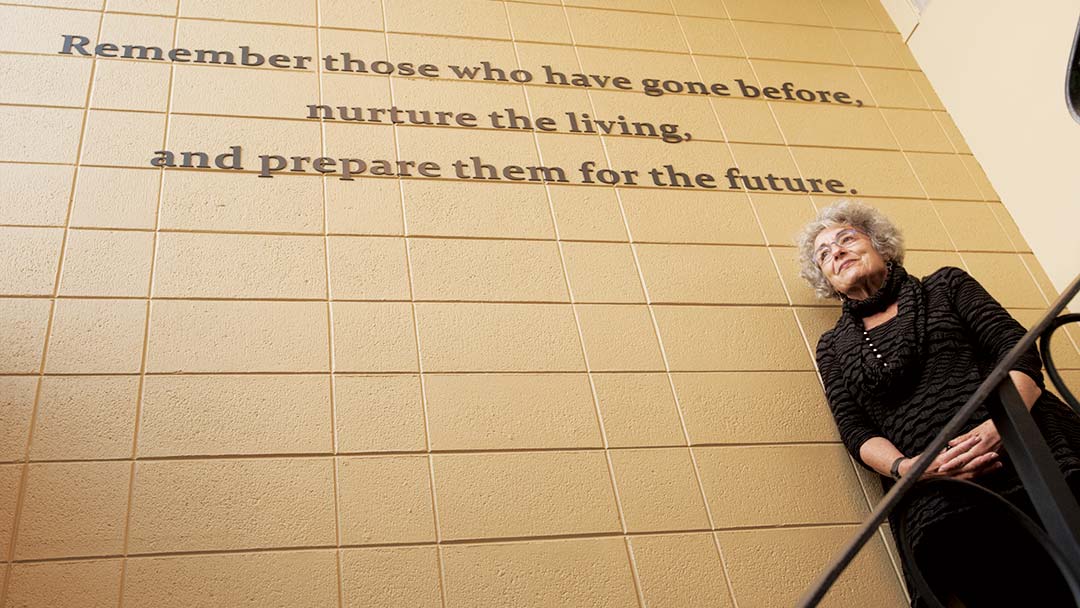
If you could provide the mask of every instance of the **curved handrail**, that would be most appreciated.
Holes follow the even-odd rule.
[[[1060,395],[1079,416],[1080,414],[1080,403],[1066,385],[1053,360],[1050,348],[1050,342],[1052,333],[1067,323],[1080,322],[1080,313],[1072,313],[1055,318],[1040,340],[1040,351],[1047,374]]]
[[[995,492],[971,481],[945,477],[939,477],[919,481],[914,487],[914,491],[934,485],[951,485],[979,495],[1004,513],[1033,537],[1036,543],[1046,550],[1062,574],[1074,599],[1080,605],[1080,581],[1068,566],[1067,557],[1042,528],[1026,513]],[[914,584],[919,590],[923,599],[932,608],[946,608],[937,597],[914,561],[914,554],[909,537],[902,520],[900,534],[900,549],[911,563],[905,565]],[[905,498],[911,497],[910,492]]]
[[[883,523],[902,497],[909,492],[916,482],[928,469],[932,461],[951,439],[956,436],[975,412],[999,385],[1009,378],[1008,374],[1017,360],[1030,348],[1034,346],[1036,339],[1044,333],[1080,290],[1080,275],[1078,275],[1053,304],[1041,320],[1028,330],[1025,334],[999,362],[962,407],[945,425],[928,445],[921,456],[917,457],[906,475],[901,478],[878,503],[850,542],[834,560],[819,580],[798,603],[799,608],[815,608],[840,575]]]
[[[1066,68],[1066,76],[1064,84],[1065,101],[1069,113],[1073,119],[1080,123],[1080,19],[1078,19],[1077,29],[1074,35],[1073,46],[1070,51],[1069,58]]]

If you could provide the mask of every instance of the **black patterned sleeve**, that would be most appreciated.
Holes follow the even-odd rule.
[[[836,363],[829,331],[818,342],[816,353],[817,365],[822,378],[828,403],[838,429],[842,441],[849,452],[862,466],[872,470],[862,459],[859,451],[864,442],[874,437],[883,436],[879,428],[870,420],[849,389],[842,370]]]
[[[985,358],[995,367],[1026,333],[1025,328],[1010,315],[985,289],[981,284],[961,268],[947,267],[940,270],[948,278],[953,306]],[[1040,388],[1045,388],[1041,370],[1041,360],[1036,348],[1032,346],[1020,356],[1010,369],[1020,371],[1031,377]]]

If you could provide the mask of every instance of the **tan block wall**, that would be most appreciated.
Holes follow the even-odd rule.
[[[370,177],[350,182],[308,174],[259,179],[253,173],[150,168],[153,150],[217,150],[240,144],[247,151],[447,160],[479,153],[489,162],[650,168],[672,162],[685,170],[838,177],[907,230],[911,271],[924,274],[944,264],[966,267],[1026,323],[1036,319],[1054,291],[882,8],[873,0],[674,0],[527,2],[491,0],[379,1],[27,0],[0,6],[0,516],[4,606],[740,606],[788,606],[810,584],[878,498],[873,477],[855,467],[838,442],[813,365],[813,346],[837,313],[797,281],[792,235],[830,196]],[[173,48],[254,47],[311,56],[347,50],[369,59],[445,63],[491,61],[501,66],[707,81],[795,82],[852,93],[865,107],[526,85],[170,63],[58,55],[62,34]],[[574,111],[680,123],[695,139],[677,144],[627,137],[320,122],[304,119],[306,105],[317,102],[489,112],[511,107],[538,116]],[[829,606],[892,607],[906,603],[883,533],[829,596]],[[1080,371],[1080,351],[1059,340],[1062,365]]]

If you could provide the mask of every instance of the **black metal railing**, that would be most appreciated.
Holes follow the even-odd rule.
[[[1080,404],[1065,385],[1053,361],[1049,348],[1051,333],[1063,324],[1080,321],[1080,314],[1059,315],[1080,290],[1080,276],[1077,276],[1038,323],[1034,325],[997,365],[964,405],[940,431],[908,471],[879,502],[853,538],[798,604],[800,608],[816,607],[840,575],[900,502],[911,492],[934,458],[971,418],[981,404],[996,390],[999,399],[986,402],[1006,449],[1045,529],[1045,535],[1038,539],[1045,544],[1048,535],[1050,546],[1045,546],[1061,570],[1075,597],[1080,600],[1080,509],[1045,441],[1030,415],[1009,375],[1009,371],[1020,356],[1040,339],[1044,366],[1055,388],[1074,411],[1080,414]]]

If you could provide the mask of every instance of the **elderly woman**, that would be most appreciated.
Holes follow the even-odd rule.
[[[800,234],[801,273],[821,297],[841,299],[843,311],[835,326],[820,337],[816,358],[833,415],[845,446],[861,464],[879,473],[886,487],[906,473],[920,453],[1026,331],[965,271],[947,266],[919,280],[905,272],[902,237],[896,227],[878,211],[857,202],[842,201],[823,210]],[[969,608],[989,606],[1073,606],[1063,579],[1042,549],[985,505],[957,493],[928,488],[907,506],[904,523],[892,521],[894,534],[907,533],[913,559],[941,602],[952,595]],[[973,481],[993,490],[1028,513],[1034,513],[1017,475],[1003,451],[1000,435],[984,406],[936,458],[924,477],[944,476]],[[1020,358],[1009,373],[1075,492],[1080,488],[1080,420],[1057,397],[1044,390],[1039,356],[1033,349]],[[917,593],[908,576],[913,606],[933,605]]]

